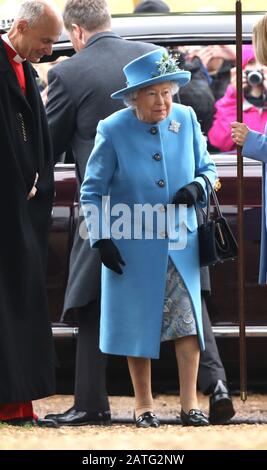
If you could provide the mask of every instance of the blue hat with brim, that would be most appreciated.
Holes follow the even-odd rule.
[[[176,82],[178,86],[185,86],[190,80],[192,74],[188,71],[181,70],[178,66],[175,59],[168,54],[167,50],[163,48],[159,48],[143,55],[127,64],[123,69],[125,75],[127,80],[127,87],[124,88],[110,95],[112,99],[123,99],[129,93],[141,88],[166,81],[172,81]]]

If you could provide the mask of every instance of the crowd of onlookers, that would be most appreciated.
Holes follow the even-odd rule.
[[[192,76],[191,81],[188,85],[180,90],[180,99],[183,104],[192,106],[197,114],[203,133],[207,136],[209,151],[227,152],[235,150],[235,145],[231,137],[231,128],[230,123],[236,120],[236,78],[235,55],[235,46],[227,45],[211,45],[209,46],[183,48],[179,49],[180,54],[179,58],[181,67],[191,71]],[[243,120],[250,128],[263,133],[267,119],[267,102],[266,95],[267,85],[266,78],[267,68],[259,65],[256,61],[252,45],[244,45],[242,53],[243,83],[244,98],[243,103]]]

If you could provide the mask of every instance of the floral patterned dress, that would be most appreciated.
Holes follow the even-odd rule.
[[[170,257],[169,258],[166,285],[162,327],[161,336],[161,342],[165,341],[178,339],[178,338],[191,335],[197,335],[196,324],[193,311],[192,302],[186,287],[180,275]]]

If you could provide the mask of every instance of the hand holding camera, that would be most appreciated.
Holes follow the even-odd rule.
[[[263,93],[266,93],[267,87],[267,67],[260,68],[248,69],[243,70],[243,76],[242,74],[243,81],[242,83],[245,94],[254,97],[260,97]],[[236,88],[236,67],[231,69],[231,74],[230,83],[235,90]]]
[[[260,70],[246,70],[245,73],[247,84],[252,87],[259,86],[263,84],[264,79],[264,75],[262,71]]]
[[[266,67],[257,66],[257,68],[244,70],[243,75],[243,87],[246,95],[257,98],[263,95],[266,95],[267,85],[267,78]]]

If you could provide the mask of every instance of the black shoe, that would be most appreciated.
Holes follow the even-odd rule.
[[[73,407],[63,413],[59,414],[49,414],[45,416],[45,419],[51,419],[55,421],[59,425],[71,426],[92,425],[106,425],[111,423],[111,416],[110,411],[97,412],[93,412],[79,411]]]
[[[186,414],[182,409],[181,412],[181,416],[180,414],[181,421],[183,426],[208,426],[209,422],[208,418],[204,415],[202,411],[197,409],[192,409]]]
[[[156,428],[160,426],[160,422],[156,415],[150,411],[149,411],[142,414],[136,419],[134,413],[134,418],[136,425],[136,427],[148,428],[149,427],[156,427]]]
[[[44,419],[54,419],[58,420],[56,419],[63,417],[67,415],[72,411],[74,410],[74,406],[62,413],[52,414],[51,413],[46,415]]]
[[[226,383],[219,379],[214,386],[212,393],[210,397],[209,420],[211,424],[223,424],[227,422],[235,415],[235,411],[233,405]]]
[[[42,418],[38,418],[35,422],[35,426],[43,427],[58,428],[59,426],[59,425],[56,420],[52,419]]]

